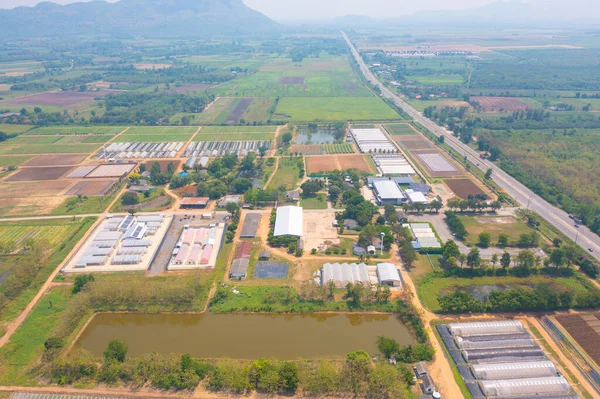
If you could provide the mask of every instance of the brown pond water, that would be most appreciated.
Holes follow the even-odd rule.
[[[111,339],[120,339],[126,341],[129,347],[128,356],[138,356],[154,351],[161,353],[189,353],[193,356],[210,358],[223,357],[249,359],[268,357],[286,359],[342,356],[352,351],[362,349],[372,354],[377,353],[376,338],[380,335],[394,338],[402,345],[414,344],[414,340],[405,326],[394,315],[321,314],[297,315],[231,314],[99,314],[90,323],[80,337],[75,346],[89,351],[100,357]]]

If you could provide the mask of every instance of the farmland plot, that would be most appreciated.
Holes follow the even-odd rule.
[[[52,224],[48,223],[32,221],[24,221],[20,222],[0,223],[0,245],[4,246],[7,245],[11,246],[15,249],[20,249],[27,239],[45,240],[52,246],[60,242],[64,239],[64,235],[69,229],[72,224],[68,222],[52,221]]]

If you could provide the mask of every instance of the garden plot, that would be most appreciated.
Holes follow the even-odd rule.
[[[185,144],[184,142],[129,142],[117,143],[113,142],[105,148],[102,148],[96,156],[96,159],[138,159],[161,158],[172,158],[176,157],[178,152],[182,149]]]
[[[445,179],[444,181],[449,188],[460,198],[467,199],[470,195],[473,196],[484,193],[476,184],[469,179]]]
[[[51,246],[60,242],[63,238],[64,234],[68,231],[71,226],[70,222],[63,222],[57,221],[51,223],[31,221],[22,221],[18,222],[12,222],[0,224],[0,245],[4,246],[8,245],[15,250],[19,250],[27,239],[41,240],[45,241]]]
[[[261,146],[267,150],[271,150],[271,142],[267,140],[259,140],[257,141],[205,141],[191,142],[185,150],[183,154],[186,157],[211,156],[220,156],[228,154],[236,154],[239,156],[244,156],[252,152],[258,153]]]
[[[430,141],[425,139],[420,136],[416,135],[405,135],[403,136],[395,136],[393,137],[395,141],[402,145],[402,147],[408,150],[412,150],[429,149],[434,148],[434,146]]]
[[[315,155],[319,155],[323,153],[323,150],[320,144],[296,144],[292,146],[291,145],[290,151],[292,154]]]
[[[238,124],[242,118],[244,114],[254,99],[250,98],[242,98],[240,101],[231,112],[227,118],[226,117],[225,123],[230,124]]]
[[[556,319],[569,334],[585,351],[597,364],[600,364],[600,347],[598,344],[600,341],[600,320],[597,313],[582,313],[584,314],[570,315],[559,315],[555,316]]]
[[[29,161],[23,164],[23,166],[33,167],[42,166],[70,166],[79,164],[88,154],[70,154],[68,155],[39,155],[35,157]]]
[[[357,155],[330,155],[314,156],[306,158],[308,174],[317,174],[321,172],[325,173],[337,170],[355,169],[360,172],[369,173],[374,172],[367,162],[363,155],[355,154]]]
[[[510,97],[497,97],[476,96],[470,97],[469,101],[477,110],[478,106],[482,112],[506,112],[523,111],[528,109],[528,105],[519,99]]]
[[[10,182],[33,181],[57,180],[67,173],[72,167],[53,167],[51,168],[24,168],[20,169],[15,173],[8,177],[5,181]]]
[[[82,181],[77,183],[70,188],[65,194],[75,196],[79,195],[92,196],[98,196],[106,194],[117,182],[117,180],[100,180],[96,181]]]
[[[115,91],[107,90],[97,92],[62,91],[56,92],[48,92],[40,93],[19,97],[4,101],[5,103],[23,105],[55,106],[59,107],[63,107],[77,104],[82,102],[91,101],[98,97],[103,97],[110,94],[115,93]]]

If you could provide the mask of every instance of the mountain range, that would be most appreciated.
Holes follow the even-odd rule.
[[[49,2],[40,3],[34,7],[19,7],[8,10],[0,10],[0,38],[23,38],[44,36],[96,35],[100,34],[117,35],[133,35],[169,37],[189,37],[207,35],[227,35],[265,33],[279,30],[280,26],[268,17],[246,6],[242,0],[122,0],[116,3],[108,3],[104,1],[80,2],[62,6]]]

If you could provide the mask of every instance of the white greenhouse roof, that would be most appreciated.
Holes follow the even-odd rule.
[[[405,197],[398,186],[394,181],[390,180],[385,180],[381,181],[376,181],[373,183],[379,197],[380,198],[385,200],[388,199],[404,199]]]
[[[391,263],[377,263],[377,275],[380,282],[387,281],[397,281],[402,282],[396,265]]]
[[[421,192],[415,191],[411,189],[407,189],[409,190],[405,190],[405,192],[408,198],[411,203],[427,203],[428,201],[424,194]]]
[[[301,237],[303,234],[303,208],[295,206],[286,206],[277,208],[275,225],[274,230],[274,236],[294,236]]]
[[[326,284],[330,281],[334,281],[339,286],[343,286],[350,282],[350,283],[363,282],[370,282],[367,266],[363,263],[358,264],[354,263],[349,264],[347,263],[327,263],[323,265],[322,274],[322,283]]]
[[[523,395],[557,393],[565,393],[569,391],[569,385],[564,377],[545,377],[543,378],[534,378],[507,380],[497,380],[479,381],[480,385],[483,391],[486,396],[510,396]]]
[[[473,371],[474,376],[478,379],[493,380],[499,380],[525,378],[552,377],[557,376],[557,371],[554,365],[551,361],[539,361],[535,362],[498,363],[492,364],[476,364],[471,366]]]
[[[447,326],[452,335],[481,335],[488,334],[511,333],[516,333],[525,332],[523,325],[520,321],[491,321],[487,322],[478,322],[456,323],[452,323]]]

